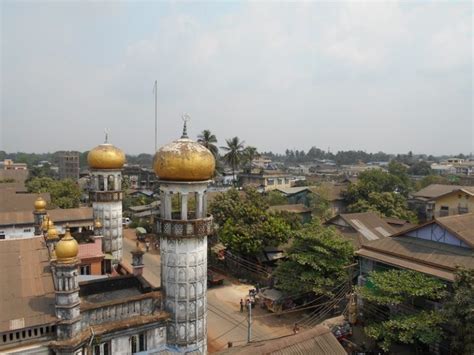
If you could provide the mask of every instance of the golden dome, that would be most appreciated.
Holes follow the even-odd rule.
[[[48,214],[43,220],[41,227],[44,232],[47,232],[49,228],[53,227],[53,221],[49,218]]]
[[[125,163],[125,155],[123,151],[116,147],[108,143],[104,143],[96,147],[89,152],[87,158],[89,167],[93,169],[121,169]]]
[[[52,240],[59,239],[59,234],[55,226],[53,225],[51,225],[47,231],[47,239]]]
[[[95,229],[99,229],[102,228],[102,224],[100,220],[98,219],[96,219],[94,223],[94,227]]]
[[[47,203],[44,199],[44,198],[40,196],[35,200],[34,205],[35,210],[39,212],[45,211]]]
[[[204,146],[184,136],[177,140],[164,146],[157,151],[154,157],[153,166],[155,173],[159,176],[160,180],[179,181],[203,181],[211,179],[214,173],[215,167],[215,159],[212,153]]]
[[[55,249],[55,253],[58,261],[64,263],[70,263],[76,261],[79,249],[78,243],[71,235],[68,228],[65,235],[57,244]]]

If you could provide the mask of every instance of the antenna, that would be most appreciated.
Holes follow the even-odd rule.
[[[155,153],[157,150],[157,80],[155,80],[153,90],[155,97],[155,105],[154,109],[155,117],[155,138],[154,145],[155,143],[154,149],[155,147]]]

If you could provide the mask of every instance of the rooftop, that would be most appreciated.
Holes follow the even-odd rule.
[[[16,188],[0,188],[0,213],[8,212],[27,211],[33,219],[32,212],[34,209],[34,203],[37,198],[41,197],[49,203],[50,201],[50,193],[17,193]]]
[[[72,228],[76,226],[73,222],[80,222],[77,226],[92,225],[93,221],[93,213],[91,207],[80,207],[82,208],[60,209],[47,210],[48,214],[55,224],[69,223]],[[8,212],[0,212],[0,225],[30,225],[34,224],[33,209],[33,201],[29,210],[14,211]],[[0,197],[0,207],[2,202]]]
[[[414,197],[430,199],[436,198],[456,190],[464,190],[470,193],[474,193],[474,186],[450,185],[436,184],[432,184],[412,194]]]
[[[0,328],[0,332],[52,323],[56,321],[55,312],[55,299],[52,274],[49,265],[49,255],[43,237],[6,240],[0,240],[0,282]]]
[[[308,208],[303,204],[286,204],[284,205],[277,205],[271,206],[270,205],[269,210],[273,212],[280,212],[301,213],[307,213],[313,211],[309,208]]]

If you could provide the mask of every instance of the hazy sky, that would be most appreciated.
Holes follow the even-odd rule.
[[[1,93],[0,148],[7,151],[47,152],[66,149],[87,150],[102,142],[105,128],[110,131],[110,141],[130,154],[154,151],[154,79],[158,80],[159,145],[180,137],[183,112],[190,114],[189,134],[194,138],[203,129],[213,130],[222,146],[226,138],[237,136],[262,150],[309,149],[312,145],[332,151],[354,149],[373,151],[449,154],[473,152],[473,32],[472,25],[473,7],[470,1],[362,2],[163,2],[1,1]]]

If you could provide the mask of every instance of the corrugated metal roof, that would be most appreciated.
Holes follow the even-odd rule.
[[[452,232],[462,240],[472,247],[474,247],[474,213],[470,213],[466,214],[456,215],[437,218],[435,221],[438,224]]]
[[[319,325],[313,328],[294,335],[285,336],[275,339],[263,341],[253,342],[243,346],[232,347],[219,352],[216,354],[246,354],[261,355],[265,354],[286,355],[293,354],[304,355],[308,354],[327,355],[347,355],[346,351],[327,327]]]
[[[63,223],[75,221],[87,221],[92,224],[93,220],[93,209],[89,207],[80,207],[82,208],[60,209],[47,210],[48,215],[50,216],[54,223]],[[34,224],[34,219],[32,211],[33,209],[29,211],[0,212],[0,225],[15,225]]]
[[[363,245],[356,254],[372,259],[388,263],[389,264],[422,272],[435,276],[450,280],[454,278],[453,274],[457,266],[462,266],[468,268],[474,268],[474,251],[469,249],[406,236],[399,236],[397,237],[385,238]]]
[[[52,275],[49,267],[48,252],[42,236],[24,239],[0,240],[0,285],[0,333],[15,329],[46,324],[56,321],[54,291]]]
[[[11,188],[7,188],[5,189],[0,189],[0,212],[28,211],[31,215],[34,208],[34,204],[35,200],[39,197],[43,197],[49,204],[50,200],[50,193],[17,193],[15,189]]]
[[[421,197],[429,199],[436,198],[440,196],[444,195],[453,191],[463,189],[471,193],[474,193],[474,187],[470,186],[454,185],[432,184],[412,194],[415,197]]]
[[[290,195],[298,193],[305,191],[311,192],[311,190],[307,187],[280,187],[282,188],[277,188],[274,190],[282,192],[287,195]]]

